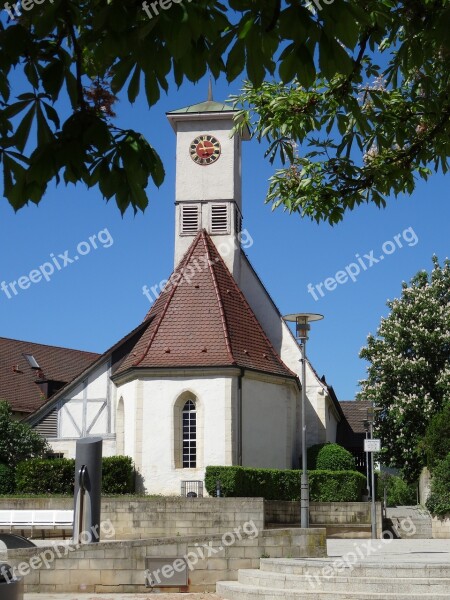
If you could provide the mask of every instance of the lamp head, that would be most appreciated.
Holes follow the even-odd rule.
[[[310,322],[315,321],[323,319],[323,315],[314,313],[292,313],[294,314],[289,314],[283,317],[284,320],[288,322],[295,322],[296,326],[296,338],[302,342],[307,340],[309,336],[308,335],[310,328]]]

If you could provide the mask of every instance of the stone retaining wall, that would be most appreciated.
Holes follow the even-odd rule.
[[[109,498],[103,497],[101,507],[102,521],[110,520],[115,530],[115,539],[122,540],[163,536],[215,534],[219,531],[227,531],[248,521],[253,521],[258,529],[262,530],[264,526],[264,500],[260,498],[199,498],[163,497],[159,498],[139,497]],[[69,498],[38,498],[14,499],[0,498],[0,509],[45,509],[49,510],[73,508],[73,500]],[[42,534],[38,529],[36,536]]]
[[[371,504],[367,502],[310,502],[310,524],[314,527],[326,527],[327,537],[346,538],[371,538]],[[266,501],[264,505],[265,513],[265,527],[282,526],[293,526],[300,522],[300,503],[285,501]],[[377,531],[380,536],[382,528],[382,519],[381,504],[377,502]]]
[[[300,523],[300,502],[274,501],[265,501],[261,498],[198,498],[164,497],[159,498],[143,497],[103,497],[102,502],[102,520],[110,520],[115,530],[115,540],[141,539],[164,536],[215,534],[219,531],[227,531],[248,521],[253,521],[258,529],[278,527],[294,527]],[[327,527],[327,537],[370,537],[370,502],[311,502],[310,507],[310,525],[320,527]],[[73,509],[73,500],[69,498],[36,498],[16,499],[0,498],[0,509]],[[378,529],[381,534],[381,505],[377,504],[377,513]],[[34,536],[39,538],[42,532],[36,531]],[[43,532],[49,538],[50,532]],[[71,536],[68,530],[66,537]]]
[[[222,534],[199,536],[178,536],[170,538],[127,541],[108,541],[82,546],[69,552],[64,546],[58,546],[59,553],[55,553],[51,547],[8,551],[0,553],[0,558],[15,566],[22,565],[19,573],[25,574],[25,592],[68,593],[72,592],[103,593],[150,592],[144,585],[145,557],[171,557],[167,564],[173,564],[173,558],[196,555],[198,560],[189,573],[188,587],[178,588],[162,588],[162,591],[196,592],[215,591],[215,583],[220,580],[237,580],[237,569],[248,568],[259,568],[260,557],[283,558],[326,557],[326,538],[324,529],[283,529],[257,532],[246,529],[240,535],[235,532],[225,538]],[[43,563],[43,552],[48,553],[48,569]],[[41,568],[30,569],[29,564],[37,566],[41,559]],[[49,559],[53,551],[53,561]]]
[[[450,539],[450,514],[442,518],[438,517],[432,517],[432,533],[433,539]]]

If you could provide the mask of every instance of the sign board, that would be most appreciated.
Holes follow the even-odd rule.
[[[364,451],[367,452],[380,452],[381,450],[381,440],[379,439],[365,439],[364,442]]]

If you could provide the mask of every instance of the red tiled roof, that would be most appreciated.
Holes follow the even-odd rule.
[[[192,367],[237,366],[292,378],[297,377],[282,361],[267,337],[253,312],[206,231],[200,231],[169,280],[173,285],[169,284],[157,300],[145,318],[151,322],[120,366],[116,374],[135,368],[169,367]]]
[[[35,383],[38,378],[37,370],[32,369],[23,354],[30,354],[34,356],[45,378],[54,382],[66,383],[74,379],[79,372],[83,370],[97,358],[98,354],[4,338],[0,338],[0,400],[8,400],[14,412],[32,413],[47,401],[42,395],[39,386]]]

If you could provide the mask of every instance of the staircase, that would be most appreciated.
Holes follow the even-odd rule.
[[[217,594],[227,600],[277,600],[281,598],[288,600],[296,600],[300,598],[306,600],[439,600],[450,599],[450,563],[435,563],[417,562],[393,564],[395,556],[393,560],[383,564],[379,562],[362,562],[352,565],[347,565],[338,558],[312,559],[260,559],[260,570],[238,570],[238,581],[224,582],[217,582]]]
[[[432,519],[430,514],[423,508],[414,506],[403,506],[395,508],[388,508],[386,511],[386,516],[388,523],[390,522],[392,528],[398,538],[407,539],[432,539]]]

